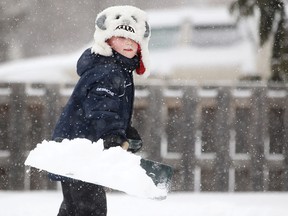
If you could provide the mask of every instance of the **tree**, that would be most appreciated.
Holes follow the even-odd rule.
[[[257,10],[260,16],[259,23],[259,43],[262,47],[272,36],[273,43],[271,53],[272,51],[271,62],[271,75],[269,81],[280,82],[287,82],[288,80],[288,29],[286,16],[285,11],[285,5],[284,0],[237,0],[231,4],[231,11],[235,13],[237,11],[239,18],[255,15]]]

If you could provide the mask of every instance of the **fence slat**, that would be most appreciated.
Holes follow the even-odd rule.
[[[253,191],[264,191],[264,146],[263,127],[264,129],[263,120],[267,115],[267,104],[265,104],[265,100],[264,96],[266,92],[264,88],[255,88],[252,100],[252,114],[251,118],[252,118],[251,130],[249,136],[250,149],[249,151],[251,159],[251,177],[252,187]]]
[[[284,142],[283,153],[285,158],[284,161],[284,165],[285,167],[283,172],[284,174],[283,178],[284,190],[287,191],[288,191],[288,92],[286,92],[285,103],[284,126]]]
[[[149,151],[149,158],[160,161],[162,160],[161,155],[161,137],[163,130],[163,125],[162,121],[161,112],[163,104],[163,95],[159,86],[150,86],[149,89],[150,94],[149,97],[149,103],[147,113],[147,121],[146,130],[148,134],[145,135],[149,138],[149,142],[145,144],[148,145]]]
[[[26,150],[25,146],[26,136],[26,128],[25,124],[27,119],[27,108],[25,103],[26,99],[25,90],[25,84],[11,84],[12,89],[10,107],[10,114],[9,129],[8,127],[9,133],[9,139],[7,140],[9,148],[10,154],[8,172],[8,179],[9,183],[8,189],[19,190],[24,190],[24,185],[25,171],[24,162],[26,158]]]
[[[230,165],[229,148],[229,127],[230,105],[230,88],[220,88],[218,91],[217,103],[215,132],[216,138],[216,165],[215,169],[216,173],[215,186],[217,191],[228,191],[229,183],[229,169]]]
[[[191,191],[195,190],[194,186],[195,184],[194,180],[195,164],[196,163],[195,158],[195,145],[196,123],[196,114],[198,97],[197,96],[197,89],[194,87],[187,87],[184,89],[183,104],[183,113],[185,113],[184,118],[184,125],[182,126],[183,132],[184,135],[185,133],[184,143],[179,145],[183,145],[182,159],[184,176],[184,181],[183,190],[190,191]]]

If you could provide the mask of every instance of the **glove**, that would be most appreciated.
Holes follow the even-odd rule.
[[[129,146],[129,144],[127,140],[117,135],[110,135],[104,138],[104,140],[103,145],[104,143],[104,149],[109,149],[110,147],[114,147],[121,146],[124,150],[128,150]]]
[[[143,146],[143,142],[138,132],[135,128],[130,125],[129,125],[126,130],[126,136],[128,140],[129,144],[128,151],[135,153],[139,151],[142,147]]]

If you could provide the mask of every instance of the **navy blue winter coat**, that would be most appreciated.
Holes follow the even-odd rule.
[[[105,139],[105,137],[112,135],[120,136],[122,139],[126,139],[125,131],[131,120],[133,107],[134,95],[133,70],[137,68],[139,63],[138,56],[130,59],[114,51],[112,56],[102,56],[97,54],[91,53],[91,49],[87,49],[78,60],[77,67],[77,72],[80,77],[69,100],[62,113],[57,123],[52,137],[54,140],[66,138],[70,139],[77,138],[86,138],[94,142],[101,138]]]

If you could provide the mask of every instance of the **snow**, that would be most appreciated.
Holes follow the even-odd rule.
[[[45,170],[52,173],[88,182],[102,185],[114,189],[126,192],[131,195],[147,198],[155,199],[164,199],[167,195],[167,191],[164,185],[159,184],[156,186],[140,165],[141,157],[126,151],[120,147],[116,147],[103,151],[103,140],[101,139],[94,144],[90,140],[82,138],[78,138],[73,140],[64,139],[61,143],[53,141],[44,141],[38,144],[36,148],[30,152],[28,157],[25,162],[26,165]]]
[[[238,89],[234,89],[232,93],[234,97],[241,98],[248,98],[252,96],[252,91],[248,89],[244,89],[240,90]]]
[[[287,95],[286,90],[276,90],[278,91],[274,90],[269,90],[267,93],[268,97],[273,98],[282,98],[284,99]]]
[[[164,53],[163,50],[157,50],[150,52],[151,64],[151,75],[157,75],[157,74],[161,76],[168,75],[178,68],[185,68],[190,67],[201,68],[226,67],[235,67],[243,71],[243,73],[249,73],[256,70],[253,65],[254,58],[250,51],[249,44],[245,43],[237,43],[239,44],[230,47],[212,48],[205,48],[189,47],[178,47],[170,49],[166,49]]]
[[[158,201],[133,197],[121,193],[107,192],[108,216],[145,216],[149,215],[154,216],[185,216],[189,215],[198,216],[272,216],[283,216],[287,215],[287,211],[288,193],[173,193],[169,194],[167,199],[162,201]],[[21,216],[25,215],[34,216],[48,216],[57,215],[58,209],[62,200],[62,195],[60,191],[11,192],[12,191],[0,191],[1,215],[6,216]]]
[[[73,82],[76,75],[76,64],[79,57],[81,53],[77,52],[72,54],[62,55],[49,56],[45,56],[34,58],[17,60],[1,64],[0,67],[0,81],[5,82],[20,82],[33,83],[37,82],[52,83],[62,83]]]
[[[213,98],[216,98],[218,94],[218,91],[215,89],[199,89],[198,94],[201,98],[207,98],[205,97],[211,98],[209,97]]]
[[[244,193],[236,192],[232,193],[206,192],[199,193],[195,192],[170,192],[165,200],[159,200],[147,199],[142,196],[131,196],[121,192],[107,191],[108,216],[118,215],[119,216],[145,216],[149,215],[166,216],[185,216],[189,215],[198,216],[253,216],[257,215],[262,216],[283,216],[287,214],[288,193],[282,192],[248,192]],[[65,155],[65,161],[74,160],[76,167],[83,169],[83,164],[80,162],[84,157],[92,163],[108,163],[112,160],[118,170],[121,174],[130,178],[134,175],[141,176],[140,179],[145,180],[138,172],[139,170],[132,168],[127,172],[123,169],[126,169],[125,164],[129,166],[134,163],[139,165],[138,156],[127,152],[118,147],[103,151],[103,147],[100,142],[92,145],[90,141],[83,139],[76,139],[72,141],[65,140],[61,143],[56,143],[52,141],[44,141],[31,151],[25,164],[36,164],[44,166],[48,169],[51,165],[59,167],[59,158],[60,156],[63,164],[63,150],[70,153]],[[58,190],[56,191],[0,191],[1,215],[10,216],[20,216],[24,215],[35,216],[46,216],[57,215],[58,209],[62,200],[62,193]],[[130,182],[125,186],[139,193],[135,187],[134,182]],[[106,165],[105,166],[99,169],[106,169],[102,174],[111,173]],[[39,158],[39,152],[35,155],[36,150],[42,152],[43,158]],[[85,173],[86,178],[92,175]],[[118,184],[122,184],[117,176]],[[63,166],[59,172],[63,172]],[[49,166],[47,167],[48,159],[49,158]],[[100,179],[104,176],[99,174]],[[95,158],[95,153],[99,156]],[[87,170],[91,168],[86,166]],[[57,146],[58,152],[55,151]],[[101,170],[96,171],[101,173]],[[120,162],[119,166],[116,164]],[[17,208],[10,207],[17,206]],[[64,172],[70,172],[66,170]]]

